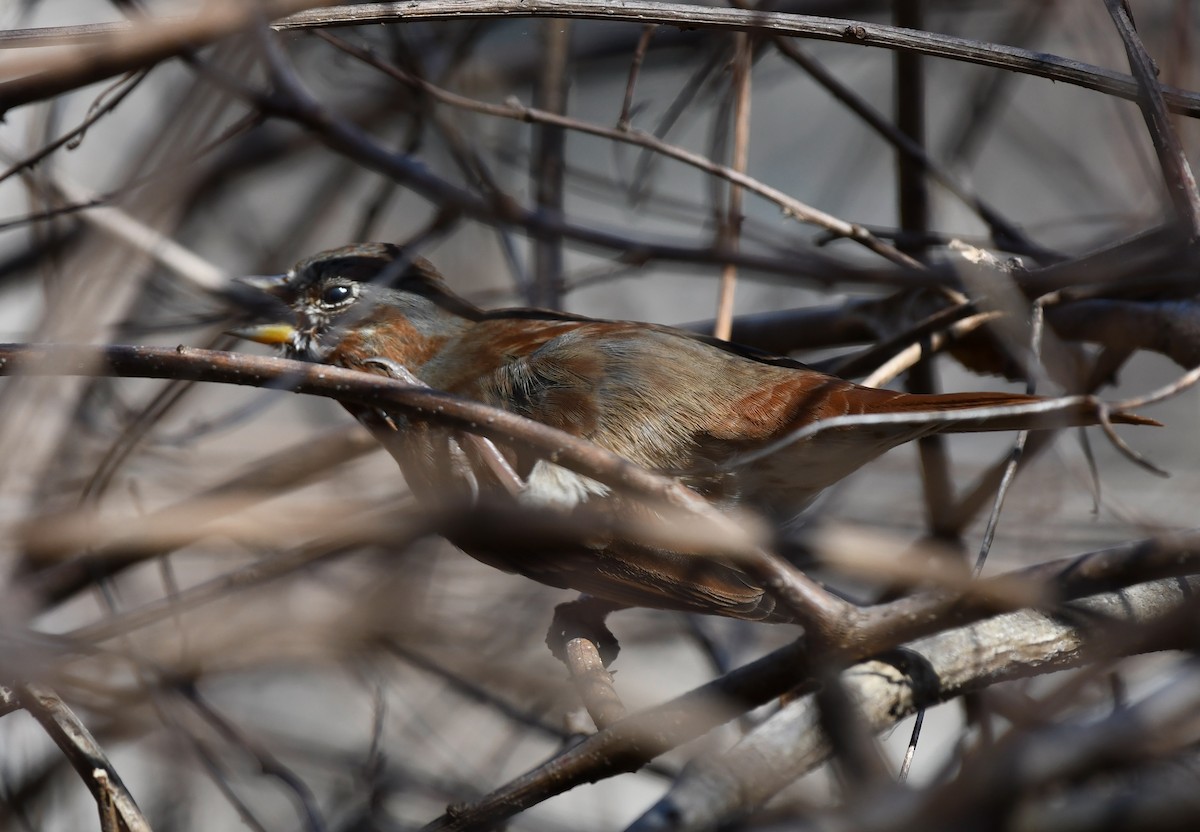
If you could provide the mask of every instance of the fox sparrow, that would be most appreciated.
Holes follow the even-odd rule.
[[[513,412],[589,440],[647,468],[673,476],[719,505],[744,504],[776,519],[790,519],[823,490],[896,445],[929,433],[1049,428],[1095,421],[1086,411],[1015,415],[981,414],[978,420],[942,424],[870,425],[833,429],[747,462],[729,463],[814,421],[842,415],[958,411],[1032,402],[1036,397],[1003,393],[908,394],[864,387],[812,370],[797,362],[664,326],[601,320],[537,309],[481,310],[452,293],[429,263],[409,256],[398,246],[374,243],[351,246],[315,255],[282,275],[241,280],[280,299],[294,310],[294,320],[239,330],[244,338],[280,346],[291,357],[403,378]],[[621,541],[551,553],[499,552],[464,544],[480,560],[551,585],[585,592],[614,608],[640,606],[714,614],[752,620],[788,620],[765,591],[732,565]],[[496,491],[501,475],[480,470],[452,431],[376,416],[361,409],[354,413],[375,429],[405,433],[398,458],[415,493],[431,497],[463,485]],[[570,509],[619,501],[605,485],[553,464],[506,448],[500,450],[521,486],[517,499],[527,504]],[[1150,423],[1136,416],[1114,414],[1114,422]]]

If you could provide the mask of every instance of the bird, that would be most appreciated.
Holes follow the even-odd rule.
[[[454,293],[431,263],[392,243],[362,243],[314,254],[283,274],[240,278],[288,307],[285,318],[234,330],[242,338],[279,347],[287,357],[385,375],[497,407],[584,438],[640,466],[674,478],[721,508],[747,507],[777,523],[794,518],[824,490],[895,446],[930,433],[1051,428],[1096,423],[1095,411],[1084,407],[1053,413],[1004,414],[995,408],[1041,401],[1037,396],[999,392],[915,394],[866,387],[814,370],[797,361],[663,325],[598,319],[537,308],[482,310]],[[459,545],[484,563],[596,599],[605,610],[642,606],[776,623],[794,620],[772,595],[736,565],[614,537],[554,551],[493,548],[472,540]],[[347,408],[377,433],[398,434],[391,445],[413,493],[432,501],[453,494],[498,493],[507,473],[484,470],[455,432],[360,406]],[[515,498],[520,504],[565,512],[602,508],[627,512],[632,506],[606,485],[516,448],[498,447],[498,457],[520,484]],[[781,440],[813,422],[842,416],[970,411],[980,415],[966,422],[847,425],[790,443]],[[1158,424],[1133,414],[1113,413],[1112,422]]]

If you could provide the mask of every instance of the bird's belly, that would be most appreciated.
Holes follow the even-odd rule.
[[[778,451],[743,465],[733,464],[742,502],[758,509],[779,521],[790,520],[813,502],[820,493],[894,446],[893,437],[880,438],[878,442],[864,442],[862,436],[839,436],[835,433],[829,433],[782,448]]]
[[[428,426],[409,424],[401,428],[402,436],[394,435],[389,443],[410,487],[418,498],[427,501],[473,501],[481,497],[515,498],[521,504],[529,507],[569,510],[589,500],[606,497],[610,492],[609,486],[545,460],[536,461],[525,477],[523,486],[515,495],[491,473],[480,460],[464,449],[462,440],[452,432]]]
[[[533,467],[526,480],[525,489],[517,496],[520,502],[527,506],[566,509],[572,508],[592,498],[606,496],[611,492],[607,486],[595,480],[545,460],[539,460]]]

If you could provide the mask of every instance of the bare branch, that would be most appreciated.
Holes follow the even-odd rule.
[[[120,820],[120,830],[127,832],[150,832],[150,826],[143,815],[103,750],[83,723],[52,690],[25,683],[14,688],[20,703],[39,723],[63,753],[95,798],[105,832],[119,832],[112,820]]]
[[[1000,682],[1081,666],[1100,652],[1113,655],[1103,635],[1115,627],[1134,629],[1169,620],[1195,601],[1189,597],[1200,585],[1194,577],[1183,588],[1173,581],[1154,582],[1073,603],[1067,607],[1068,617],[1052,618],[1037,612],[1017,612],[915,642],[892,654],[847,669],[841,676],[848,696],[864,713],[865,727],[875,733],[886,731],[921,707],[930,706]],[[756,728],[732,750],[686,772],[665,795],[631,830],[669,829],[684,832],[718,828],[756,808],[789,783],[827,759],[832,747],[821,730],[817,700],[811,695],[791,703]],[[985,646],[1003,641],[1008,647],[1002,653],[988,653]],[[1076,746],[1075,761],[1089,761],[1089,753]],[[906,828],[906,824],[891,817],[887,828]],[[1078,729],[1081,733],[1101,730],[1098,726]],[[989,763],[992,772],[1001,771],[999,763]],[[1098,630],[1087,621],[1103,620]],[[1130,641],[1126,649],[1144,649]],[[999,786],[1002,778],[993,778],[991,786]],[[1117,737],[1105,736],[1106,745]]]
[[[1138,104],[1141,109],[1163,172],[1167,189],[1178,217],[1188,230],[1193,241],[1200,240],[1200,192],[1183,147],[1171,123],[1157,76],[1157,70],[1135,29],[1124,0],[1105,0],[1105,4],[1123,41],[1133,74],[1138,84]]]
[[[25,104],[45,99],[118,74],[151,66],[163,60],[235,33],[253,25],[264,15],[269,19],[321,5],[320,0],[266,0],[260,4],[248,5],[239,3],[211,2],[191,17],[98,28],[68,27],[72,33],[88,32],[89,36],[81,43],[58,50],[51,55],[37,55],[24,61],[6,61],[4,65],[11,80],[0,82],[0,115]],[[35,42],[35,33],[9,32],[11,39],[7,45],[26,46]],[[50,38],[36,40],[55,46],[63,47],[63,38],[52,32]]]
[[[571,17],[742,30],[840,42],[852,45],[900,49],[1038,76],[1133,100],[1137,97],[1137,83],[1129,76],[1074,60],[998,44],[988,44],[957,37],[850,20],[770,12],[654,2],[650,0],[623,0],[618,4],[588,0],[539,0],[536,4],[515,0],[426,0],[417,6],[406,3],[372,3],[299,13],[273,24],[278,30],[391,22],[397,20],[435,20],[481,16]],[[1173,111],[1200,116],[1200,94],[1169,87],[1163,94]]]

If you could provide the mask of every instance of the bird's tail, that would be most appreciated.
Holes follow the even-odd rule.
[[[1039,430],[1099,424],[1101,411],[1097,403],[1086,397],[1069,397],[1065,400],[1030,395],[991,392],[935,394],[907,394],[881,390],[878,402],[873,402],[863,409],[864,414],[875,412],[896,414],[928,412],[953,415],[953,419],[939,424],[938,431],[954,433],[1014,430]],[[1157,420],[1123,412],[1110,412],[1108,417],[1111,423],[1162,426]]]

